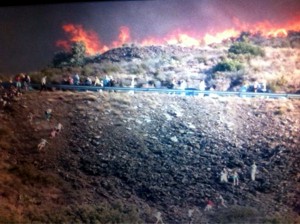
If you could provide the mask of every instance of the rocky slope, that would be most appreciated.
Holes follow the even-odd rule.
[[[1,155],[1,195],[0,216],[2,220],[56,222],[75,222],[156,223],[155,215],[160,211],[163,223],[209,223],[285,221],[299,221],[300,208],[299,199],[300,176],[299,129],[300,102],[295,100],[228,97],[224,98],[198,97],[149,93],[128,93],[106,92],[97,93],[51,92],[28,92],[20,97],[15,97],[11,104],[1,107],[0,141]],[[220,183],[220,173],[223,167],[238,171],[240,179],[240,186],[233,186],[231,177],[228,183]],[[59,121],[64,125],[62,133],[52,139],[48,137],[52,129]],[[259,168],[255,182],[250,180],[250,167],[254,160]],[[41,138],[46,138],[49,143],[43,151],[39,152],[36,147]],[[206,197],[215,203],[212,211],[204,211]],[[216,194],[222,194],[227,207],[217,206]],[[53,109],[53,116],[49,122],[44,117],[44,111],[49,108]],[[193,209],[195,213],[189,218],[188,209]],[[34,115],[31,123],[28,116],[30,113]]]

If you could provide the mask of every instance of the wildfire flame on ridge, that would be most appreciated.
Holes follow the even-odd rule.
[[[179,30],[170,32],[169,34],[162,38],[154,37],[148,37],[140,41],[141,46],[168,44],[179,44],[183,46],[195,46],[206,45],[214,43],[219,43],[230,38],[238,37],[242,31],[246,31],[252,34],[259,34],[264,37],[285,37],[288,35],[288,31],[300,31],[300,15],[283,24],[276,24],[269,21],[264,21],[251,24],[241,22],[239,19],[235,18],[233,20],[234,27],[219,31],[207,33],[203,35],[194,32],[182,31]],[[132,41],[129,27],[123,26],[119,27],[119,34],[117,40],[108,45],[102,44],[96,32],[92,31],[88,31],[83,28],[82,25],[67,24],[62,26],[63,30],[70,36],[69,40],[58,40],[56,43],[57,46],[69,50],[72,43],[81,41],[85,43],[87,53],[90,55],[94,55],[98,53],[102,53],[112,48],[120,47],[121,46]]]

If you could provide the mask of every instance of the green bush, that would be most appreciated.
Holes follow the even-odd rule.
[[[86,47],[84,43],[85,42],[76,42],[72,44],[70,52],[62,51],[55,53],[54,57],[52,61],[52,65],[59,68],[67,66],[81,66],[85,64],[86,58]]]
[[[63,51],[59,51],[61,52],[56,52],[54,55],[53,59],[52,60],[52,64],[53,66],[58,68],[66,66],[68,66],[70,63],[71,54],[67,52]]]
[[[234,60],[229,60],[227,59],[223,61],[218,63],[218,64],[213,67],[213,72],[219,72],[217,71],[223,72],[227,71],[231,72],[236,71],[243,69],[244,66],[238,61]]]
[[[228,51],[230,52],[228,53],[239,54],[249,54],[255,56],[265,56],[265,51],[261,48],[257,46],[255,46],[249,43],[245,42],[235,42],[235,43],[231,45]]]
[[[237,72],[233,74],[231,74],[230,79],[231,80],[230,87],[231,88],[242,85],[244,83],[245,79],[245,74],[242,70],[241,72]]]

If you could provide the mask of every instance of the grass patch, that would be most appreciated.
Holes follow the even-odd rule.
[[[232,44],[229,49],[229,53],[238,54],[247,54],[255,56],[265,56],[265,51],[261,48],[258,46],[256,46],[246,42],[235,42],[237,43]]]

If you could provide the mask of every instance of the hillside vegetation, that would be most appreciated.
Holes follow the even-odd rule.
[[[147,86],[148,83],[153,84],[157,87],[169,87],[173,79],[179,80],[186,79],[189,88],[198,88],[200,79],[204,79],[208,87],[215,86],[217,90],[225,91],[230,90],[237,91],[242,85],[247,84],[251,85],[256,81],[260,82],[266,79],[268,89],[273,92],[281,92],[296,93],[300,91],[300,49],[297,44],[300,40],[298,33],[293,34],[286,38],[265,39],[261,37],[252,36],[243,32],[239,38],[219,44],[199,47],[183,47],[179,45],[151,46],[142,47],[134,44],[112,49],[100,55],[87,56],[85,52],[85,45],[81,42],[76,42],[73,46],[71,52],[59,52],[55,54],[52,63],[49,67],[37,72],[30,73],[33,82],[40,83],[41,77],[46,75],[50,83],[61,83],[63,79],[78,73],[82,80],[89,76],[93,81],[97,75],[102,80],[106,75],[114,77],[117,86],[129,86],[133,76],[137,82],[136,87]]]

